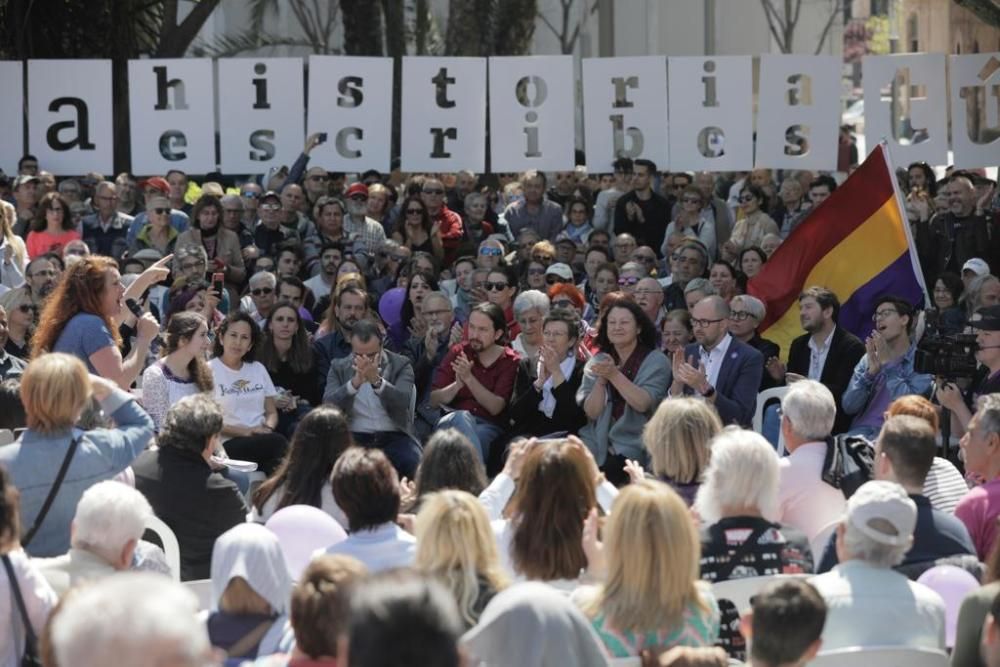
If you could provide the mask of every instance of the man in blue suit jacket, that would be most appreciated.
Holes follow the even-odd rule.
[[[736,424],[747,427],[752,423],[764,362],[762,355],[757,350],[733,337],[728,332],[730,309],[728,303],[719,296],[710,296],[699,301],[691,311],[691,321],[697,343],[686,346],[683,353],[679,350],[674,354],[672,366],[673,378],[669,394],[673,396],[698,395],[713,403],[724,424]]]

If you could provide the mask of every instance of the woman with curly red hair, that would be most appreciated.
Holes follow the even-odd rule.
[[[136,342],[127,358],[123,360],[119,347],[122,341],[117,327],[129,312],[126,302],[143,294],[147,288],[166,277],[171,256],[161,259],[148,269],[126,289],[122,285],[116,261],[102,256],[87,256],[68,267],[60,281],[47,299],[32,341],[34,358],[48,352],[64,352],[79,357],[87,366],[89,371],[112,381],[127,390],[142,370],[151,343],[159,332],[159,324],[153,316],[147,313],[137,320]]]

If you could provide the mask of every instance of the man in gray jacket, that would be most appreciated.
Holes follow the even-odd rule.
[[[413,478],[422,452],[413,431],[414,401],[415,393],[413,368],[406,357],[383,349],[378,327],[370,320],[359,320],[350,331],[351,355],[331,363],[323,401],[336,405],[349,416],[353,437],[356,443],[362,446],[382,449],[402,477]]]

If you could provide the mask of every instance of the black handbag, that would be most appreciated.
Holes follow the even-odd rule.
[[[1,557],[9,580],[11,591],[20,615],[25,631],[25,643],[24,652],[20,662],[22,667],[41,667],[42,663],[39,652],[37,637],[32,627],[12,564],[8,555],[5,554]]]
[[[874,447],[865,437],[841,434],[826,439],[827,449],[821,475],[822,481],[840,490],[846,498],[850,498],[860,486],[874,478]]]

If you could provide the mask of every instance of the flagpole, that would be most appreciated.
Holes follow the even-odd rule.
[[[918,283],[923,291],[924,301],[924,308],[931,308],[933,304],[930,298],[916,249],[916,245],[911,230],[910,225],[906,211],[905,202],[897,180],[895,167],[888,146],[887,140],[883,137],[878,145],[881,149],[889,174],[907,241],[909,255]],[[926,223],[930,225],[930,220]]]

